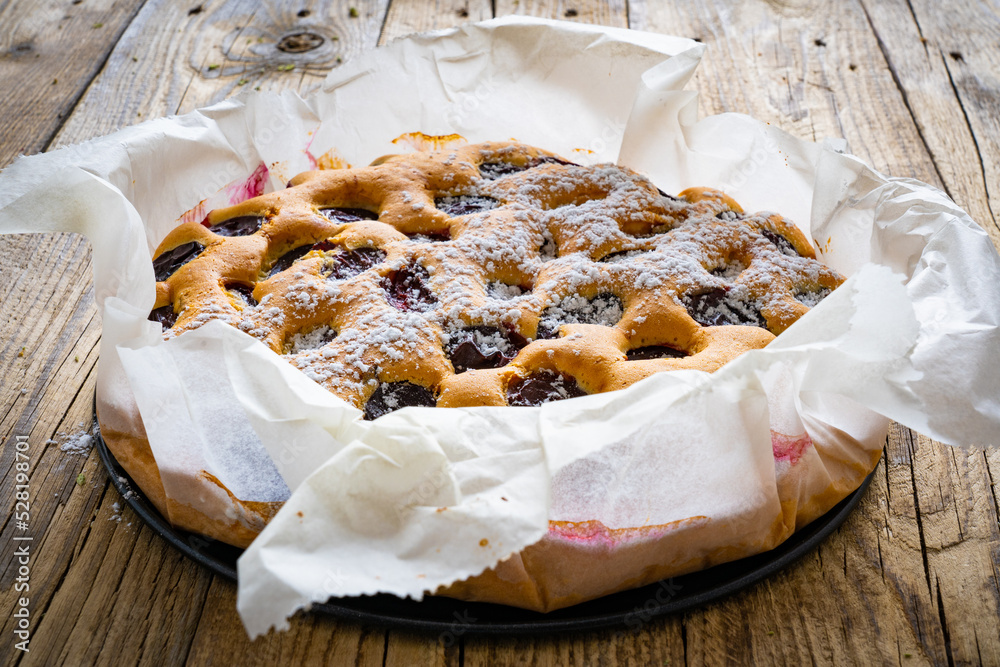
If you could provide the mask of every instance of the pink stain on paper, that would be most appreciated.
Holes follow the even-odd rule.
[[[577,522],[549,521],[549,536],[563,540],[600,546],[606,548],[612,548],[620,544],[642,539],[657,539],[668,533],[685,527],[707,523],[710,519],[705,516],[695,516],[664,524],[629,528],[613,529],[596,520]]]
[[[267,166],[262,161],[245,181],[231,183],[223,188],[219,193],[202,200],[198,205],[180,215],[179,222],[184,223],[193,221],[208,226],[208,211],[222,205],[220,198],[231,206],[263,194],[269,173]]]
[[[182,214],[178,220],[182,223],[190,222],[192,221],[205,223],[203,221],[207,219],[206,204],[207,200],[202,200],[198,205]]]
[[[235,183],[227,186],[226,191],[230,204],[234,205],[263,194],[269,171],[265,163],[261,162],[251,175],[242,183]]]
[[[303,151],[309,162],[311,170],[342,169],[352,167],[348,162],[336,154],[336,149],[332,149],[322,154],[317,158],[311,151],[313,141],[315,137],[314,133],[310,133],[310,138]]]
[[[775,461],[785,461],[794,466],[799,461],[809,447],[813,444],[810,436],[806,433],[794,438],[790,436],[773,431],[771,431],[772,449]]]
[[[315,138],[315,132],[310,132],[308,141],[303,149],[303,151],[309,161],[311,169],[314,170],[318,169],[318,162],[314,155],[311,153],[312,144]]]
[[[315,170],[318,169],[318,162],[314,155],[310,152],[308,148],[304,149],[304,153],[309,161],[311,170]]]

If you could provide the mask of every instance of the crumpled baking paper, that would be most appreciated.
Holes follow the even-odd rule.
[[[624,30],[516,17],[405,38],[334,69],[321,92],[305,101],[292,94],[248,94],[187,115],[151,121],[83,144],[20,160],[0,174],[0,232],[76,231],[93,242],[96,300],[103,319],[97,401],[116,431],[140,432],[143,423],[168,496],[211,513],[228,511],[224,498],[203,498],[186,483],[193,471],[208,470],[242,500],[288,502],[240,559],[239,611],[251,637],[285,623],[291,612],[331,596],[385,592],[416,597],[489,568],[544,537],[551,521],[600,521],[610,529],[658,525],[701,515],[721,520],[762,545],[780,509],[777,489],[785,459],[772,436],[825,435],[831,443],[807,474],[832,479],[836,465],[881,449],[888,417],[954,446],[996,445],[1000,425],[1000,261],[987,235],[943,193],[921,182],[881,176],[834,143],[809,144],[743,115],[723,114],[698,121],[695,92],[682,90],[704,53],[704,46],[687,39]],[[216,322],[165,342],[147,316],[155,298],[150,253],[186,210],[191,215],[247,197],[257,181],[277,190],[295,173],[326,164],[365,164],[382,154],[402,152],[411,133],[461,136],[471,142],[514,138],[583,162],[616,161],[646,174],[667,193],[702,184],[723,189],[749,210],[778,210],[813,237],[823,260],[850,277],[845,284],[767,347],[744,355],[712,375],[691,371],[659,374],[622,391],[530,408],[404,409],[371,423],[238,329]]]

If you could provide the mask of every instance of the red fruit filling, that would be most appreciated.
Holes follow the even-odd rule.
[[[729,288],[717,288],[710,291],[698,294],[683,296],[682,301],[693,319],[704,326],[739,325],[766,327],[765,321],[759,310],[752,304],[731,295]]]
[[[153,261],[153,265],[155,278],[158,282],[165,280],[183,265],[197,257],[205,248],[202,244],[195,242],[189,242],[172,249],[161,254]]]
[[[364,419],[373,420],[404,407],[413,406],[432,407],[436,406],[436,400],[432,392],[421,386],[405,381],[403,382],[381,383],[366,403],[364,409]]]
[[[512,381],[507,390],[507,396],[508,404],[512,406],[535,406],[554,401],[583,396],[587,393],[581,389],[573,377],[568,375],[548,370],[543,370],[526,378]]]
[[[528,342],[516,332],[489,326],[473,326],[451,333],[446,351],[457,374],[470,369],[500,368],[510,362]]]
[[[209,228],[215,234],[226,237],[244,236],[253,234],[259,230],[266,219],[259,216],[239,216],[211,225],[207,224],[207,219],[202,224]]]
[[[429,310],[437,303],[437,299],[428,287],[429,275],[426,269],[421,265],[414,263],[390,273],[383,278],[382,285],[390,305],[402,311],[416,311],[423,312]]]

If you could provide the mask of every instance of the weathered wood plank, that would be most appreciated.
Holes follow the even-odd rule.
[[[947,660],[962,664],[999,664],[1000,658],[1000,581],[996,573],[1000,565],[1000,532],[989,472],[982,451],[966,451],[945,447],[921,435],[912,439],[915,498],[918,508],[933,612],[937,615],[945,641]]]
[[[433,0],[428,2],[393,2],[390,6],[378,43],[383,44],[408,34],[452,27],[468,22],[482,21],[493,17],[490,0]]]
[[[443,640],[441,635],[430,633],[417,633],[395,630],[390,630],[387,634],[385,661],[386,665],[446,665],[450,667],[460,666],[461,646],[457,643]]]
[[[389,0],[360,0],[350,3],[324,3],[319,0],[259,2],[240,0],[196,4],[193,8],[164,0],[152,0],[143,7],[108,58],[107,65],[56,139],[59,144],[71,143],[110,132],[149,118],[186,112],[220,101],[235,93],[254,89],[278,91],[291,88],[305,94],[318,87],[330,69],[352,56],[375,45]],[[295,52],[294,49],[319,44],[308,51]],[[291,40],[292,35],[307,35]]]
[[[0,387],[0,399],[4,407],[0,428],[5,445],[0,455],[0,493],[6,502],[0,550],[0,581],[9,586],[16,570],[13,560],[15,525],[10,512],[13,508],[15,484],[15,436],[27,436],[30,471],[30,534],[38,539],[69,493],[84,461],[69,457],[48,441],[60,431],[71,433],[81,430],[80,424],[90,424],[90,397],[85,394],[88,380],[96,362],[97,329],[92,304],[92,294],[87,288],[88,267],[86,254],[71,235],[24,237],[26,245],[35,249],[36,264],[20,271],[4,303],[9,317],[0,323],[0,334],[4,342],[0,355],[0,363],[5,381]],[[6,260],[7,248],[1,248],[0,261]],[[18,260],[12,257],[10,264],[17,266]],[[67,268],[64,264],[67,260],[73,265]]]
[[[190,637],[201,614],[202,602],[211,577],[164,542],[128,510],[121,511],[121,523],[115,519],[114,502],[122,503],[100,469],[94,475],[106,491],[90,519],[88,529],[81,535],[74,558],[51,603],[40,619],[30,652],[21,664],[112,664],[127,656],[136,662],[178,664],[186,656]],[[179,590],[189,593],[177,596]]]
[[[632,27],[697,38],[707,44],[708,51],[690,85],[701,93],[701,114],[708,115],[726,111],[745,113],[775,125],[803,139],[820,140],[826,137],[847,138],[849,150],[890,175],[914,177],[935,184],[940,184],[932,162],[928,158],[861,7],[856,3],[825,3],[814,0],[780,4],[756,0],[744,3],[716,0],[712,2],[647,3],[643,11],[632,14],[643,22]]]
[[[569,20],[578,22],[620,27],[629,27],[628,16],[628,4],[626,0],[610,0],[606,2],[599,0],[497,0],[495,3],[497,16],[516,14],[545,18]]]
[[[535,637],[495,638],[470,638],[465,641],[464,664],[468,667],[521,665],[525,664],[558,666],[615,665],[686,665],[684,636],[680,617],[654,619],[623,629],[559,635],[542,635]]]
[[[990,12],[982,5],[958,4],[943,12],[937,3],[900,1],[874,3],[863,0],[867,16],[906,102],[909,113],[920,130],[922,141],[933,158],[947,193],[990,233],[995,244],[1000,247],[1000,208],[997,189],[1000,178],[1000,98],[997,94],[997,69],[1000,64],[1000,15],[995,7]]]
[[[30,154],[44,149],[102,65],[124,30],[145,0],[89,0],[85,3],[66,0],[45,0],[41,2],[8,2],[0,5],[0,87],[6,93],[0,98],[0,169],[6,166],[19,154]]]
[[[385,651],[385,630],[378,628],[364,628],[354,623],[342,623],[321,614],[298,614],[290,620],[291,630],[282,633],[272,632],[253,641],[248,638],[235,608],[236,586],[231,582],[215,577],[204,601],[204,610],[193,639],[188,664],[282,665],[287,664],[382,665]]]

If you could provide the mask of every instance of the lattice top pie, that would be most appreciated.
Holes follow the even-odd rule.
[[[609,164],[580,166],[535,148],[513,143],[486,143],[435,152],[387,156],[367,167],[310,172],[295,177],[285,189],[211,212],[202,223],[186,222],[167,235],[154,256],[158,298],[149,319],[161,322],[168,338],[218,318],[256,337],[324,387],[375,418],[403,406],[529,405],[622,388],[658,371],[680,369],[713,371],[746,350],[763,347],[842,282],[842,277],[818,261],[804,233],[776,213],[747,214],[728,195],[706,188],[693,188],[670,197],[634,170]]]

